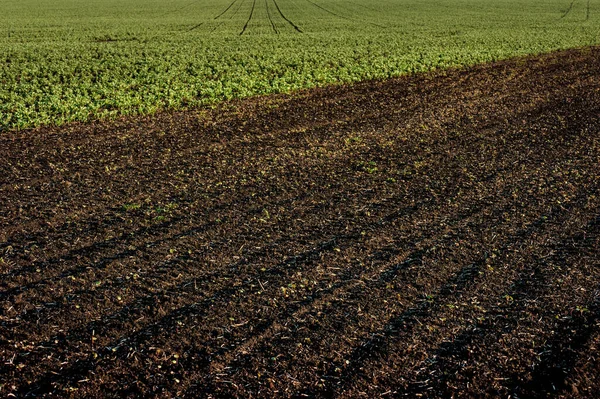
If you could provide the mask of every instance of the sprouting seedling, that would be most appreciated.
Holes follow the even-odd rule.
[[[130,203],[128,204],[124,204],[122,207],[124,211],[131,211],[136,210],[141,208],[141,204],[139,203]]]

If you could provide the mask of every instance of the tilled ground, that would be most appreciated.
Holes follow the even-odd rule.
[[[594,397],[600,390],[600,48],[591,48],[444,72],[229,103],[216,109],[0,135],[0,395],[75,397],[508,397]]]

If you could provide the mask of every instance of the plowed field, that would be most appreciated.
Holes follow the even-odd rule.
[[[496,397],[594,397],[600,389],[600,49],[593,47],[475,67],[233,102],[209,109],[2,134],[0,143],[0,396],[111,397]]]

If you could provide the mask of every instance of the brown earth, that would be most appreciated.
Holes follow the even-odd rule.
[[[594,397],[600,390],[600,48],[590,48],[496,63],[477,67],[228,103],[216,109],[2,134],[0,144],[0,396],[111,397],[505,397],[517,398]]]

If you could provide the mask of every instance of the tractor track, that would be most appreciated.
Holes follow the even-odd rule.
[[[237,15],[239,11],[243,6],[243,5],[245,2],[245,0],[241,0],[238,6],[230,16],[229,17],[230,22],[236,15]],[[222,19],[216,26],[211,29],[210,33],[213,33],[225,23],[224,19],[223,21]]]
[[[306,1],[315,7],[332,15],[338,18],[357,23],[366,23],[370,25],[376,26],[380,28],[386,29],[388,27],[373,22],[361,20],[359,20],[339,14],[324,7],[316,3],[311,0],[304,0]]]
[[[277,29],[271,16],[270,9],[268,4],[268,0],[265,0],[265,6],[267,13],[268,18],[272,28],[275,34],[279,34],[278,30]]]
[[[588,21],[590,17],[590,0],[587,0],[586,7],[586,16],[585,20]]]
[[[278,4],[276,0],[273,0],[273,2],[280,16],[291,26],[298,32],[301,33],[303,33],[302,29],[300,28],[293,22],[284,15]]]
[[[256,0],[253,0],[253,2],[250,14],[239,35],[243,35],[245,32],[249,24],[252,19],[254,12],[256,4]]]
[[[567,9],[561,16],[560,19],[564,19],[567,15],[569,15],[573,7],[576,0],[572,0]]]
[[[223,11],[213,18],[215,20],[219,19],[222,16],[233,7],[238,0],[235,0],[229,4]]]

